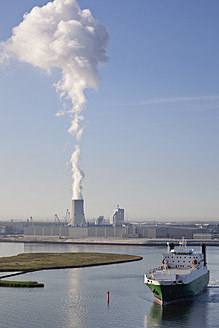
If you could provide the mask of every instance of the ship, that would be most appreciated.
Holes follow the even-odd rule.
[[[162,254],[162,266],[149,270],[144,276],[144,283],[149,287],[153,294],[155,302],[165,305],[171,303],[173,303],[187,299],[193,298],[205,291],[209,282],[209,272],[206,261],[206,246],[203,242],[201,246],[201,252],[196,252],[192,249],[187,249],[186,240],[183,238],[178,247],[175,247],[174,243],[167,243],[168,248],[167,252]]]

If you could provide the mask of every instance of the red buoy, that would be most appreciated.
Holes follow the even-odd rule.
[[[109,305],[109,290],[107,290],[107,302]]]

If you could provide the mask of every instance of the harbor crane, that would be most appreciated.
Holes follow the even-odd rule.
[[[70,219],[70,211],[67,209],[66,211],[65,222],[68,223],[69,223]]]
[[[30,219],[32,226],[33,228],[34,226],[34,222],[32,217],[31,215]]]
[[[62,225],[63,224],[60,220],[57,214],[55,214],[55,221],[57,221],[59,225]]]

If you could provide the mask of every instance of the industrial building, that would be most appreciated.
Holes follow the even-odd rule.
[[[52,237],[71,238],[75,238],[98,237],[114,237],[121,238],[125,232],[125,228],[123,227],[118,227],[118,228],[111,226],[106,226],[100,227],[102,226],[96,227],[98,226],[80,227],[57,226],[36,226],[32,227],[25,227],[24,230],[24,236],[29,237]]]
[[[22,225],[25,237],[35,237],[33,238],[42,237],[47,238],[51,237],[71,239],[90,238],[145,238],[149,239],[164,238],[175,238],[180,239],[184,237],[188,239],[200,239],[204,238],[211,239],[217,236],[219,229],[219,225],[202,225],[194,224],[158,223],[154,222],[144,223],[129,223],[124,221],[124,209],[120,208],[118,205],[110,219],[110,224],[104,218],[104,216],[99,216],[93,223],[85,222],[84,205],[84,199],[73,199],[71,205],[71,211],[67,211],[67,212],[64,223],[60,220],[57,214],[55,214],[55,222],[35,222],[32,218]],[[19,230],[14,228],[14,224],[13,220],[11,223],[11,232]],[[65,220],[68,216],[70,220]]]
[[[40,226],[30,226],[24,228],[24,235],[28,237],[49,237],[72,238],[88,238],[86,237],[105,238],[111,237],[120,238],[149,238],[153,239],[160,238],[180,238],[184,237],[190,239],[191,239],[200,232],[199,228],[190,227],[168,226],[145,226],[137,225],[139,226],[131,225],[116,226],[110,225],[92,225],[84,227],[80,227],[59,225],[54,225]],[[208,232],[202,229],[201,232],[205,233]]]
[[[95,225],[103,225],[104,223],[104,216],[99,216],[95,221]]]
[[[124,209],[119,208],[119,205],[118,205],[113,214],[111,218],[110,223],[114,226],[122,226],[123,223],[124,225]]]

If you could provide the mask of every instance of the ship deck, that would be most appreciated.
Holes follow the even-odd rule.
[[[163,273],[175,273],[179,275],[186,275],[190,273],[192,272],[190,271],[195,271],[190,268],[169,268],[166,270],[162,270]]]
[[[183,275],[185,276],[189,274],[193,271],[197,270],[197,268],[193,267],[194,268],[189,267],[183,268],[174,267],[172,268],[168,268],[164,269],[163,267],[157,267],[159,268],[155,268],[146,273],[146,277],[149,279],[156,279],[156,275],[157,277],[159,274],[159,279],[162,279],[162,275],[164,280],[165,278],[166,280],[168,276],[171,277],[174,275]]]

